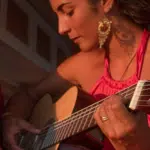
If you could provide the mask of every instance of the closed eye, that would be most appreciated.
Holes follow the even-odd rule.
[[[74,13],[74,10],[72,10],[70,11],[65,13],[66,15],[71,17]]]

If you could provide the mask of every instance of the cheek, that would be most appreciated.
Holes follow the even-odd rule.
[[[82,37],[82,40],[78,43],[79,47],[83,50],[89,50],[93,48],[97,48],[98,46],[98,25],[99,17],[94,14],[91,12],[84,12],[84,9],[83,11],[79,13],[79,12],[74,15],[71,19],[70,22],[72,26],[72,28],[76,33],[78,35]]]
[[[95,36],[97,35],[98,21],[99,21],[95,16],[95,18],[91,15],[86,15],[76,14],[71,20],[72,25],[73,29],[75,29],[78,34],[81,34],[81,36]]]
[[[86,28],[86,23],[85,18],[81,15],[77,15],[79,14],[75,15],[70,21],[70,25],[71,23],[72,25],[71,24],[72,28],[78,32],[84,30],[85,26]]]
[[[82,33],[83,31],[83,37],[85,41],[86,42],[90,44],[92,46],[99,44],[98,43],[98,24],[96,20],[94,20],[90,19],[92,20],[87,22],[89,23],[85,23],[83,29]]]

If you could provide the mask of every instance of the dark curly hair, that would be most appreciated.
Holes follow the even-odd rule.
[[[148,27],[149,24],[150,26],[150,0],[116,0],[116,4],[117,4],[121,14],[125,15],[126,16],[131,20],[143,27]],[[95,5],[101,0],[88,0],[90,4],[94,6]]]

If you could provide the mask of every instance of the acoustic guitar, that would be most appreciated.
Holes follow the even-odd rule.
[[[38,128],[42,129],[41,133],[37,135],[29,133],[22,135],[19,141],[19,146],[26,150],[45,150],[43,149],[52,150],[58,150],[60,143],[64,143],[84,146],[90,149],[96,150],[100,150],[102,146],[101,141],[103,140],[103,136],[100,130],[96,125],[93,115],[96,110],[102,102],[106,99],[110,97],[110,96],[103,99],[95,102],[95,100],[92,96],[78,88],[78,87],[74,86],[69,89],[57,102],[53,104],[51,98],[48,94],[42,98],[36,106],[32,114],[30,121],[33,124]],[[117,94],[125,98],[130,100],[128,106],[130,110],[135,111],[139,110],[148,113],[150,112],[149,105],[150,107],[150,81],[146,81],[140,80],[138,83],[131,86],[116,93]]]

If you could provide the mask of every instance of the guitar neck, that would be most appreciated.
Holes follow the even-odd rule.
[[[56,122],[50,126],[45,139],[42,146],[43,149],[50,146],[60,142],[66,139],[79,133],[87,130],[97,125],[93,116],[93,115],[100,104],[101,103],[106,99],[110,97],[106,97],[106,98],[96,102],[96,103],[93,104],[80,110],[75,113],[74,113],[69,117],[61,121],[57,122]],[[117,93],[117,94],[122,96],[127,99],[131,98],[132,97],[135,90],[136,85],[132,85],[134,86],[128,87],[128,88],[121,91]]]
[[[66,118],[63,120],[55,122],[52,124],[45,130],[41,133],[42,137],[42,143],[40,147],[41,150],[52,146],[66,139],[79,133],[87,130],[91,128],[96,126],[96,123],[93,116],[96,110],[102,102],[106,99],[110,98],[112,96],[110,96],[103,99],[93,104],[88,106],[83,109],[72,114],[70,117]],[[148,94],[150,90],[150,85],[149,81],[139,81],[138,83],[127,88],[117,93],[116,94],[121,96],[126,99],[129,99],[130,105],[129,103],[129,108],[133,110],[147,108],[145,109],[149,108],[148,101],[149,103],[150,95]],[[150,111],[149,109],[148,109],[149,113]],[[148,112],[145,110],[144,110],[144,111]]]

